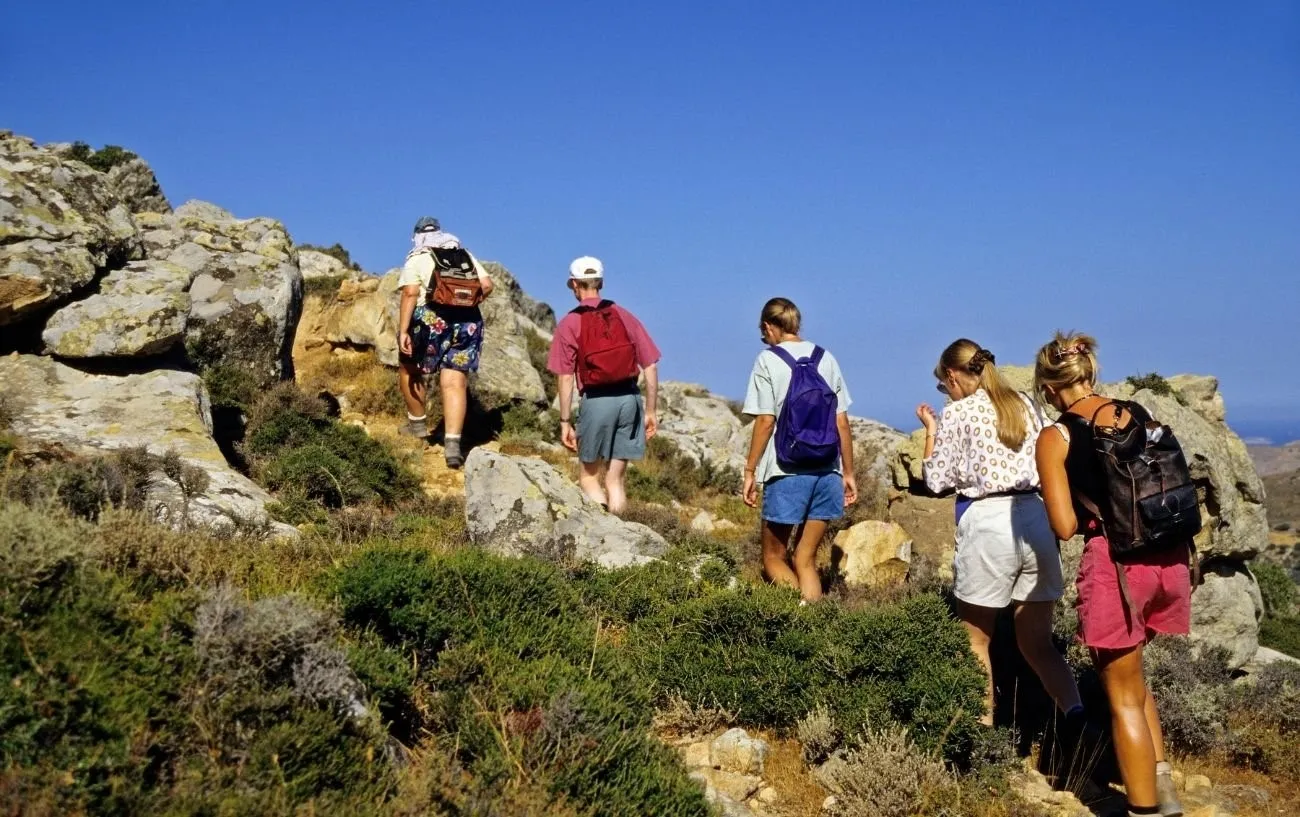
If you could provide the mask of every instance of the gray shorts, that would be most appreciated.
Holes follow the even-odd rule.
[[[640,394],[584,397],[581,403],[576,432],[578,437],[579,457],[585,463],[613,460],[641,460],[645,452],[645,418]]]

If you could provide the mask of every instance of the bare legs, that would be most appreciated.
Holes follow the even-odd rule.
[[[579,478],[579,484],[586,496],[599,504],[607,505],[609,511],[619,515],[626,509],[627,501],[625,488],[626,460],[616,459],[608,462],[600,461],[589,463],[581,463],[581,472]],[[604,472],[602,481],[602,465]]]
[[[444,431],[446,436],[459,437],[463,431],[467,410],[467,399],[468,377],[466,373],[444,367],[439,374],[439,382],[443,407]]]
[[[799,590],[803,599],[807,601],[816,601],[822,597],[821,579],[815,564],[816,553],[827,527],[827,522],[819,520],[808,520],[801,526],[797,526],[800,533],[791,561],[789,554],[789,545],[796,526],[764,522],[762,534],[763,562],[764,573],[769,581]]]
[[[1142,645],[1126,650],[1094,651],[1094,662],[1098,668],[1110,703],[1113,739],[1122,779],[1130,806],[1149,807],[1157,804],[1156,763],[1164,758],[1163,738],[1154,699],[1145,685],[1142,662]]]
[[[399,390],[404,401],[408,415],[415,417],[423,417],[426,412],[426,390],[422,372],[418,366],[410,364],[401,364],[398,369],[399,385]]]
[[[1062,713],[1067,713],[1083,704],[1075,679],[1064,657],[1057,649],[1052,639],[1052,617],[1056,602],[1025,602],[1017,604],[1014,615],[1017,644],[1020,651]]]
[[[1063,714],[1082,704],[1074,677],[1061,653],[1057,650],[1051,639],[1051,619],[1055,602],[1025,602],[1016,604],[1014,615],[1017,646]],[[986,673],[985,700],[985,711],[980,720],[984,725],[993,725],[993,694],[992,669],[989,649],[1000,610],[971,604],[958,600],[958,614],[968,633],[972,651]]]
[[[993,693],[992,668],[989,650],[995,627],[999,609],[975,605],[957,600],[958,614],[968,633],[972,652],[985,671],[985,707],[979,722],[987,726],[993,726]]]

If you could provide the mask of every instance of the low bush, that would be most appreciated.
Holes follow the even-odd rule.
[[[1232,676],[1225,649],[1205,646],[1194,646],[1188,638],[1169,637],[1155,640],[1144,651],[1145,671],[1149,687],[1160,705],[1161,721],[1167,743],[1179,751],[1205,753],[1221,747],[1226,737],[1226,712],[1232,693]]]
[[[1300,616],[1267,616],[1260,621],[1260,644],[1296,658],[1300,658]]]
[[[106,172],[119,165],[124,164],[139,157],[132,152],[115,145],[107,145],[98,150],[94,150],[85,142],[78,141],[73,143],[68,152],[71,157],[87,164],[101,172]]]
[[[558,393],[558,378],[549,370],[548,363],[550,344],[543,336],[531,331],[525,331],[526,350],[532,367],[540,374],[548,405],[553,403]]]
[[[184,460],[173,449],[156,456],[144,447],[132,447],[96,456],[76,456],[15,468],[7,479],[6,492],[9,497],[33,506],[57,504],[79,518],[95,521],[105,509],[114,508],[135,511],[162,512],[175,518],[180,526],[186,526],[189,502],[207,491],[210,479],[206,471]],[[179,507],[161,505],[151,498],[151,489],[166,481],[174,485],[182,500]]]
[[[422,550],[370,550],[333,575],[330,584],[345,619],[402,653],[413,655],[421,667],[419,680],[429,688],[425,726],[440,747],[451,749],[465,771],[490,789],[511,778],[530,780],[554,797],[592,814],[704,815],[709,812],[698,788],[689,781],[673,753],[649,735],[651,709],[642,684],[624,655],[603,639],[596,620],[583,605],[578,589],[556,567],[534,560],[496,558],[468,548],[437,558]]]
[[[939,758],[915,745],[905,728],[896,725],[866,732],[856,746],[838,759],[823,767],[822,773],[827,785],[836,795],[836,802],[828,812],[835,817],[913,817],[917,815],[952,814],[960,801],[961,786]]]
[[[1127,376],[1126,381],[1135,391],[1148,390],[1159,396],[1172,396],[1175,391],[1170,383],[1161,375],[1154,372],[1144,374]]]
[[[252,464],[254,474],[271,490],[289,490],[331,509],[371,501],[391,503],[417,496],[420,491],[419,478],[382,443],[368,436],[362,428],[340,423],[330,418],[323,402],[302,392],[292,384],[283,384],[259,400],[250,411],[247,431],[243,447]]]
[[[321,276],[305,279],[303,283],[304,297],[316,297],[325,300],[333,300],[338,293],[340,286],[349,277],[346,273],[328,276]]]
[[[673,501],[698,503],[704,493],[730,495],[739,493],[743,480],[737,470],[729,466],[716,466],[709,462],[699,463],[681,453],[677,445],[665,437],[657,436],[648,441],[645,459],[629,466],[626,483],[629,498],[641,501],[666,505]]]
[[[1288,571],[1281,566],[1268,562],[1257,561],[1251,563],[1250,567],[1259,587],[1264,604],[1266,616],[1289,616],[1295,614],[1300,608],[1300,589],[1292,579]]]

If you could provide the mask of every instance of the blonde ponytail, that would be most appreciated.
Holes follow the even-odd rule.
[[[943,380],[948,370],[964,371],[976,377],[980,386],[988,395],[996,411],[996,425],[1000,442],[1011,451],[1019,451],[1027,440],[1029,433],[1028,413],[1026,405],[1018,393],[1009,387],[998,372],[993,354],[973,341],[962,338],[949,345],[942,354],[935,376]]]

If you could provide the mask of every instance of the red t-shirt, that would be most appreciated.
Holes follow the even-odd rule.
[[[556,375],[577,374],[578,343],[580,338],[581,316],[570,311],[557,325],[549,352],[547,366],[550,371]],[[640,321],[627,310],[616,304],[613,307],[623,322],[629,337],[634,346],[638,365],[643,369],[660,361],[661,354]],[[598,297],[581,300],[581,306],[597,307],[602,299]]]

